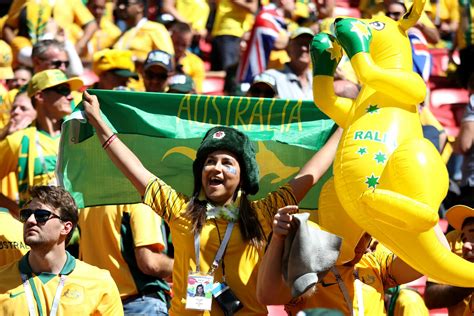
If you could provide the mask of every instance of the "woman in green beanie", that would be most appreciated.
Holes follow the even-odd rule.
[[[273,217],[279,208],[288,205],[297,205],[331,165],[341,133],[340,129],[331,137],[322,149],[315,154],[291,181],[260,200],[250,201],[247,196],[258,193],[258,168],[253,147],[248,137],[237,129],[221,126],[212,128],[206,133],[198,150],[193,164],[194,182],[193,196],[189,197],[176,191],[146,169],[138,159],[116,136],[102,119],[98,99],[85,92],[83,105],[89,121],[110,158],[132,183],[143,197],[143,202],[148,205],[170,225],[175,251],[173,274],[173,296],[170,315],[231,315],[238,310],[240,315],[267,315],[267,308],[256,300],[257,271],[272,227]],[[196,297],[195,293],[197,284],[204,284],[205,295]],[[229,296],[225,284],[235,296]],[[211,300],[211,289],[216,298]]]

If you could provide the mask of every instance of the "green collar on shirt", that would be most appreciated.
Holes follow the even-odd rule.
[[[76,265],[75,258],[66,251],[67,258],[66,262],[61,271],[60,274],[67,275],[71,273],[74,269]],[[30,277],[33,273],[28,261],[29,252],[21,258],[19,263],[19,267],[20,273],[25,274]],[[47,272],[43,272],[36,276],[42,281],[43,285],[58,275],[51,273]]]

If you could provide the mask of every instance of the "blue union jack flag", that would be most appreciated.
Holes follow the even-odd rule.
[[[238,67],[236,80],[241,83],[251,83],[254,76],[266,70],[270,53],[274,46],[275,41],[281,31],[286,29],[286,24],[283,17],[278,13],[275,6],[271,4],[262,9],[257,15],[251,33],[250,37],[247,43],[247,48],[244,53]]]

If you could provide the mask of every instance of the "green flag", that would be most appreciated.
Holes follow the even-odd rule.
[[[261,197],[292,179],[303,165],[321,148],[335,129],[335,123],[317,109],[313,102],[306,101],[196,95],[187,95],[99,90],[90,90],[99,100],[104,119],[123,141],[138,157],[146,168],[178,191],[190,195],[193,188],[192,163],[201,140],[207,130],[216,125],[225,125],[234,127],[246,133],[254,143],[257,153],[257,161],[260,167],[260,191],[251,199]],[[111,162],[98,140],[91,125],[81,118],[82,103],[78,105],[74,113],[63,123],[57,168],[59,182],[73,195],[79,207],[102,205],[123,204],[140,202],[141,198],[133,186]],[[316,209],[320,187],[331,174],[329,170],[299,205],[304,208]]]

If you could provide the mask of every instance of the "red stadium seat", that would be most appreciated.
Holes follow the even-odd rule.
[[[459,129],[463,113],[466,105],[469,101],[469,96],[467,90],[459,88],[443,88],[441,89],[435,89],[431,91],[430,100],[430,110],[442,125],[445,129],[448,135],[456,137],[459,133]]]
[[[221,76],[207,76],[204,80],[203,85],[202,94],[213,95],[223,95],[224,93],[224,84],[225,80],[226,79]]]

